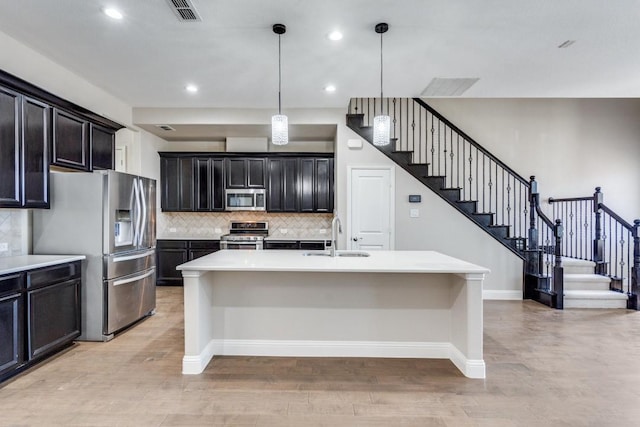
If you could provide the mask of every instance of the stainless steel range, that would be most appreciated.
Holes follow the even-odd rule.
[[[264,238],[269,234],[268,226],[268,222],[264,221],[232,221],[230,227],[229,234],[221,236],[221,249],[246,250],[263,250]]]

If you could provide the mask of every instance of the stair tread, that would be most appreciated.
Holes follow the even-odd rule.
[[[596,282],[609,283],[611,282],[611,278],[602,275],[585,273],[565,273],[563,276],[565,281],[578,282]]]
[[[564,290],[564,298],[569,299],[606,299],[623,300],[627,300],[628,298],[627,294],[614,291],[606,290]]]

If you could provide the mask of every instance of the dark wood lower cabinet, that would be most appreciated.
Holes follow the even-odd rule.
[[[182,273],[175,268],[179,265],[220,250],[220,240],[157,240],[156,247],[156,268],[157,272],[156,283],[159,286],[183,286]]]
[[[24,359],[24,328],[22,324],[23,314],[23,297],[18,292],[0,297],[0,380],[3,380],[3,375],[15,369],[23,363]]]
[[[81,262],[77,261],[0,276],[0,382],[15,375],[65,347],[80,335],[80,314]]]
[[[264,249],[294,250],[323,250],[330,245],[327,245],[325,240],[266,240],[264,243]]]
[[[71,280],[27,292],[28,322],[28,360],[36,359],[69,342],[80,335],[80,308],[79,304],[80,290],[80,280]]]

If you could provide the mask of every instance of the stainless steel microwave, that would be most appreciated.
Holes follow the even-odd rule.
[[[225,189],[225,210],[230,211],[266,211],[266,189]]]

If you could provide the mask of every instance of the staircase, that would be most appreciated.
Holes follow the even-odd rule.
[[[617,308],[626,309],[627,305],[628,297],[626,293],[611,290],[612,278],[595,273],[596,263],[592,261],[576,259],[577,258],[562,258],[562,265],[564,272],[563,276],[564,280],[564,308]]]
[[[639,219],[631,226],[604,205],[599,187],[593,197],[566,199],[549,199],[549,203],[569,203],[553,213],[554,222],[541,210],[535,177],[524,179],[419,98],[355,98],[350,101],[346,125],[368,142],[373,142],[372,117],[382,112],[392,117],[391,143],[376,148],[507,248],[525,261],[525,288],[522,295],[554,308],[640,308],[640,256]],[[602,233],[602,212],[609,217],[609,231]],[[585,200],[594,202],[590,207],[570,204]],[[578,214],[593,212],[593,217],[578,218]],[[594,239],[589,241],[588,226]]]

